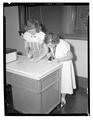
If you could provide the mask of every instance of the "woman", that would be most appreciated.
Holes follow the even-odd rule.
[[[75,77],[73,64],[72,61],[73,57],[72,52],[71,52],[69,43],[68,43],[62,39],[59,39],[59,36],[55,34],[51,33],[50,33],[45,36],[45,40],[44,41],[47,46],[50,50],[50,51],[47,56],[49,57],[49,60],[51,60],[50,58],[54,59],[54,61],[58,62],[62,62],[63,64],[62,70],[61,73],[62,73],[61,76],[61,96],[62,94],[61,99],[61,106],[63,107],[65,103],[66,105],[66,98],[65,100],[66,94],[73,94],[73,89],[77,88],[76,87]],[[52,53],[52,58],[51,56]]]

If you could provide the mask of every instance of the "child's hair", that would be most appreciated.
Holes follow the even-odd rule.
[[[34,19],[29,19],[31,20],[27,20],[27,24],[24,29],[26,30],[24,31],[27,31],[31,29],[36,28],[36,32],[38,33],[39,31],[40,33],[41,27],[40,23],[36,20]]]
[[[46,45],[47,44],[51,42],[53,44],[58,44],[60,42],[59,37],[57,34],[53,33],[46,33],[44,41]]]

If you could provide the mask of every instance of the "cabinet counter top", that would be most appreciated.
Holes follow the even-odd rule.
[[[51,62],[45,59],[43,59],[40,61],[36,63],[31,61],[30,59],[25,56],[18,56],[18,59],[15,61],[11,62],[7,64],[6,65],[6,71],[12,73],[20,75],[26,77],[31,78],[37,80],[39,80],[43,78],[53,72],[57,70],[62,67],[62,63]]]

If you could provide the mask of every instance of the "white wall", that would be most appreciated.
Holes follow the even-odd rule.
[[[88,48],[87,47],[88,41],[84,40],[75,40],[67,39],[67,40],[71,45],[74,49],[75,50],[71,52],[75,52],[74,53],[76,57],[75,64],[76,72],[77,76],[79,76],[83,77],[88,78],[88,57],[87,52],[88,54]]]
[[[23,52],[24,54],[24,44],[20,37],[18,33],[19,29],[18,14],[18,7],[16,6],[12,6],[14,7],[7,7],[5,8],[6,24],[6,47],[13,48],[17,49],[18,50]],[[75,65],[76,71],[76,75],[79,76],[87,78],[88,76],[87,68],[88,70],[87,63],[88,63],[87,60],[87,41],[81,40],[75,40],[67,39],[68,42],[70,42],[74,49],[74,51],[73,51],[76,57]]]

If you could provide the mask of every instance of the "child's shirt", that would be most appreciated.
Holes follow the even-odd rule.
[[[40,55],[41,54],[42,54],[44,48],[42,47],[44,47],[43,44],[44,39],[45,35],[45,33],[41,31],[40,32],[35,34],[36,35],[32,35],[28,32],[25,32],[23,36],[26,41],[27,42],[30,49],[30,53],[33,54],[34,59],[35,57],[39,57]]]
[[[32,35],[28,32],[25,32],[23,36],[24,36],[24,39],[28,42],[35,42],[42,43],[44,39],[45,35],[45,33],[41,31],[40,32],[35,34],[36,35]]]

